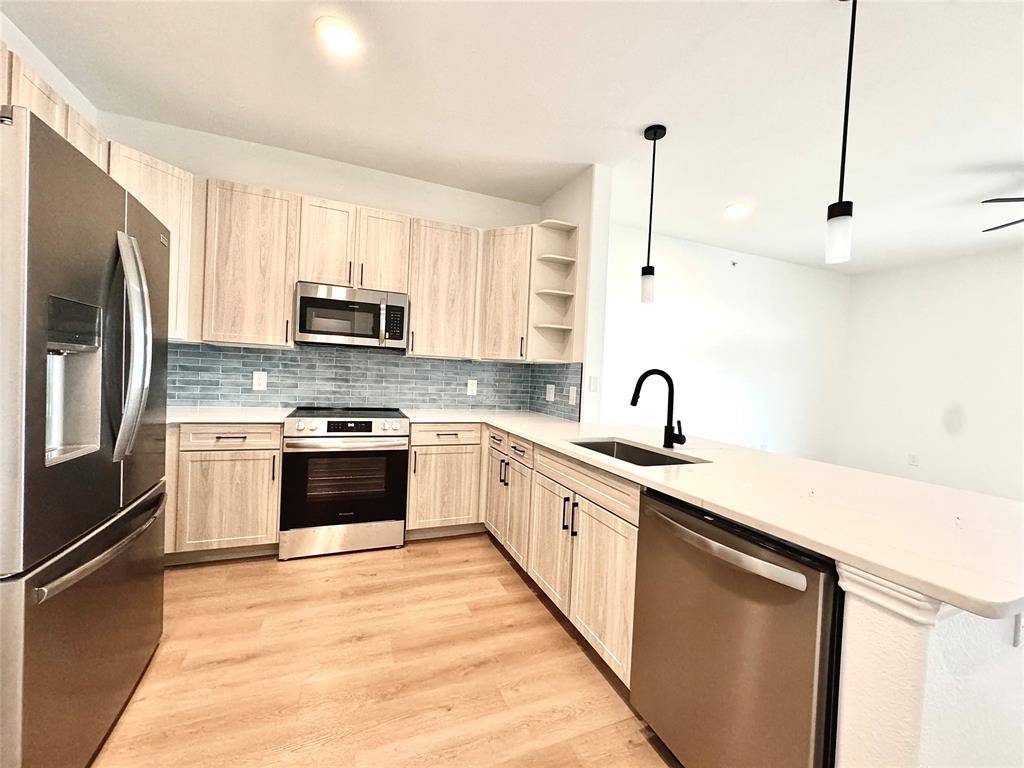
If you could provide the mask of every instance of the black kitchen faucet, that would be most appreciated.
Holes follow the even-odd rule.
[[[678,419],[673,427],[674,405],[674,384],[670,374],[660,369],[651,369],[644,372],[637,381],[630,404],[636,406],[639,400],[641,389],[647,378],[653,375],[661,376],[666,381],[668,390],[666,426],[664,428],[664,438],[663,447],[672,448],[676,445],[685,445],[686,437],[682,434],[681,423]]]

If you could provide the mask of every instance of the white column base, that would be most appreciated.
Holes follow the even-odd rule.
[[[921,736],[921,719],[926,677],[929,635],[942,604],[923,595],[844,564],[837,564],[840,587],[846,592],[839,685],[838,729],[836,768],[918,768]]]

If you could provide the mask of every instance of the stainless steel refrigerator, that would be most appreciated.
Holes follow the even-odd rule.
[[[49,127],[22,108],[1,107],[0,112],[0,538],[0,768],[78,768],[89,763],[118,718],[157,647],[163,622],[163,540],[168,230],[112,179]]]

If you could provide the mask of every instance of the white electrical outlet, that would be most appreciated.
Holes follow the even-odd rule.
[[[1019,613],[1014,616],[1013,633],[1013,647],[1019,647],[1024,646],[1024,614]]]
[[[555,399],[555,386],[552,384],[547,384],[546,389],[545,400],[552,403]]]
[[[267,383],[268,379],[266,371],[252,371],[252,390],[257,391],[265,391],[267,388]]]
[[[570,386],[569,389],[568,401],[570,405],[575,405],[577,397],[577,386]]]
[[[467,387],[466,391],[467,395],[475,396],[477,393],[477,379],[467,379]]]
[[[907,456],[907,461],[908,465],[914,467],[918,467],[920,463],[919,456],[913,453],[909,453]]]
[[[599,377],[595,375],[588,376],[588,390],[591,392],[599,392]]]

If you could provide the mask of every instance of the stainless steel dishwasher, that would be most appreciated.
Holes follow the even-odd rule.
[[[686,768],[822,768],[834,765],[836,690],[843,593],[837,587],[833,562],[720,518],[704,510],[649,491],[642,497],[638,541],[634,637],[630,699],[633,706]]]

